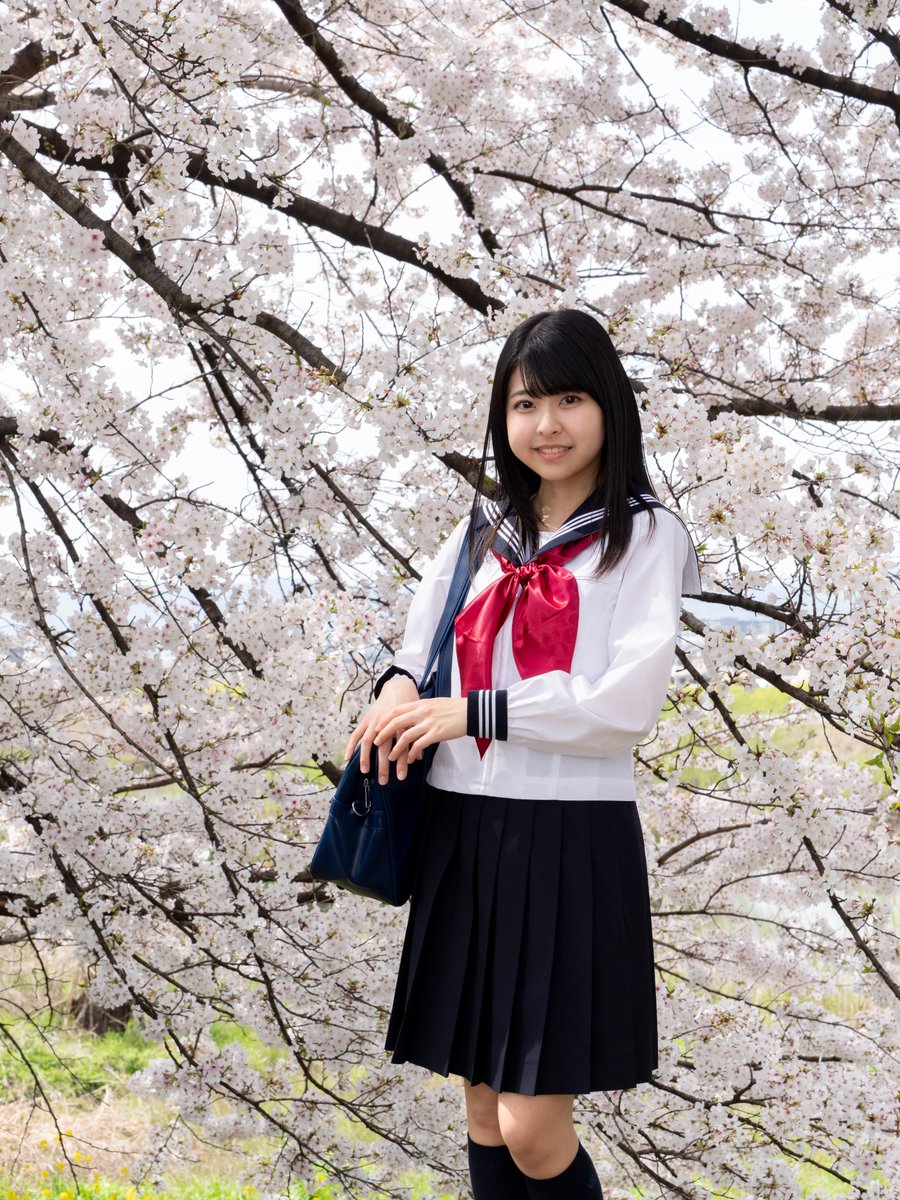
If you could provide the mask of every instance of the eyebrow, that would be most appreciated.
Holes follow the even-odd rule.
[[[524,389],[520,389],[509,394],[508,399],[512,399],[519,396],[524,396],[530,399],[540,398],[541,394],[536,395]],[[588,393],[581,392],[579,389],[572,388],[549,394],[552,395],[564,396],[569,395],[588,395]]]

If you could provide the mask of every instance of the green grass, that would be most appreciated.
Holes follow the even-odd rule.
[[[749,688],[739,684],[733,684],[719,690],[722,698],[751,750],[759,750],[767,746],[789,756],[813,750],[835,751],[843,761],[868,765],[872,748],[856,742],[850,737],[829,728],[826,739],[820,720],[811,713],[806,717],[796,718],[797,705],[778,688],[767,686]],[[682,768],[681,777],[686,784],[705,789],[713,789],[725,779],[725,772],[718,768],[688,765]],[[660,758],[659,765],[664,769],[675,769],[678,756],[689,743],[686,738],[680,748]],[[690,686],[682,690],[681,707],[688,715],[693,704],[691,693],[699,697],[699,688]],[[729,741],[723,741],[719,748],[723,761],[733,757]],[[667,703],[660,719],[664,722],[675,715],[674,705]],[[791,720],[780,720],[789,714]],[[703,705],[710,705],[706,697]]]
[[[28,1170],[17,1173],[0,1172],[0,1200],[259,1200],[260,1193],[254,1187],[224,1180],[218,1175],[196,1172],[189,1176],[170,1176],[154,1187],[132,1184],[124,1168],[119,1179],[90,1171],[90,1157],[77,1151],[71,1155],[80,1176],[76,1185],[62,1162],[55,1163],[53,1168],[37,1172]],[[324,1174],[319,1174],[312,1190],[298,1182],[291,1185],[285,1200],[339,1200],[343,1193],[330,1184]],[[421,1200],[454,1200],[450,1193],[435,1194],[423,1173],[412,1173],[403,1180]],[[380,1193],[372,1191],[370,1200],[377,1200]]]
[[[69,1176],[55,1170],[36,1175],[0,1173],[0,1200],[258,1200],[259,1193],[255,1188],[225,1181],[218,1177],[197,1175],[186,1178],[167,1178],[156,1188],[130,1185],[126,1177],[117,1179],[97,1174],[86,1176],[75,1185]],[[312,1192],[300,1184],[292,1185],[288,1200],[338,1200],[338,1195],[324,1180]]]
[[[73,1025],[66,1026],[55,1016],[44,1025],[37,1019],[31,1022],[0,1013],[0,1024],[7,1025],[47,1088],[60,1097],[71,1098],[99,1092],[109,1085],[123,1085],[127,1077],[146,1067],[150,1061],[164,1054],[162,1046],[143,1037],[136,1022],[130,1020],[124,1030],[92,1035]],[[250,1066],[261,1071],[267,1070],[286,1053],[283,1047],[266,1045],[248,1028],[220,1019],[209,1030],[218,1047],[237,1042],[242,1046]],[[7,1044],[0,1058],[0,1086],[8,1099],[30,1095],[33,1089],[33,1075]]]
[[[100,1092],[109,1085],[120,1085],[125,1078],[140,1070],[161,1053],[160,1046],[144,1039],[134,1021],[123,1030],[109,1032],[101,1036],[88,1036],[80,1028],[62,1028],[56,1019],[45,1026],[20,1020],[12,1021],[8,1015],[0,1014],[0,1022],[9,1027],[30,1064],[50,1091],[61,1097],[72,1098]],[[34,1084],[32,1073],[7,1044],[0,1060],[0,1082],[7,1101],[31,1094]]]
[[[249,1028],[224,1019],[215,1021],[210,1029],[211,1036],[218,1047],[238,1042],[244,1051],[249,1065],[256,1070],[264,1071],[270,1068],[281,1058],[285,1057],[288,1052],[283,1046],[266,1044]]]

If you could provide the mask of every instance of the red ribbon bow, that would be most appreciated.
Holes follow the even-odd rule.
[[[514,661],[522,679],[553,670],[570,671],[575,647],[579,613],[579,594],[576,579],[563,564],[588,547],[599,535],[595,533],[549,550],[521,566],[517,566],[496,551],[492,551],[504,573],[470,602],[455,619],[455,637],[462,697],[472,690],[491,689],[494,640],[514,605],[512,641]],[[483,759],[491,739],[476,738],[479,752]]]

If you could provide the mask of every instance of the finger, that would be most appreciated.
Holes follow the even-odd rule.
[[[408,773],[409,760],[406,752],[402,752],[395,761],[397,778],[401,780],[405,779]]]
[[[353,732],[350,737],[346,746],[344,754],[345,760],[349,760],[353,753],[357,745],[363,736],[365,727],[360,724]]]
[[[411,741],[415,738],[418,726],[410,724],[405,725],[399,724],[393,732],[393,737],[385,740],[381,748],[386,750],[391,761],[396,761],[400,754],[405,754]]]
[[[377,750],[378,762],[378,776],[379,782],[383,785],[387,784],[389,780],[390,768],[390,744],[383,744],[378,746]]]
[[[435,732],[425,725],[418,725],[409,729],[399,737],[390,753],[390,758],[395,761],[397,756],[402,753],[409,755],[420,756],[422,750],[439,739]]]
[[[379,747],[386,744],[390,746],[392,740],[414,724],[416,718],[413,714],[402,713],[382,725],[374,739],[374,744]]]
[[[367,728],[363,734],[359,742],[360,752],[360,769],[365,774],[369,773],[371,762],[371,753],[373,741],[371,730]]]

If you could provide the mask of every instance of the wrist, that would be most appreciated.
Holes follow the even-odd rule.
[[[376,681],[373,690],[373,698],[378,699],[385,684],[394,679],[400,677],[404,677],[408,679],[418,688],[417,682],[414,676],[408,671],[402,667],[391,665]]]

